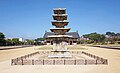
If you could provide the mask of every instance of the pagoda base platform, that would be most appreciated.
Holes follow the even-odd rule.
[[[62,51],[63,52],[59,51],[55,51],[48,55],[48,58],[72,58],[72,54],[71,56],[70,52]]]
[[[51,52],[70,52],[66,49],[58,49],[56,50],[51,50]]]

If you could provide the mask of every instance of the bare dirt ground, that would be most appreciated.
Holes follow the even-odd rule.
[[[84,50],[85,49],[80,49],[78,50],[83,50],[87,52],[97,55],[104,58],[108,59],[108,65],[22,65],[24,66],[19,65],[15,66],[16,65],[12,66],[10,65],[10,61],[12,58],[16,58],[16,57],[24,55],[30,53],[37,51],[39,50],[33,50],[39,48],[42,46],[32,46],[34,47],[29,47],[17,49],[5,50],[0,50],[0,73],[120,73],[120,50],[109,49],[94,47],[85,46],[81,46],[83,48],[87,48]],[[79,49],[80,46],[79,46],[78,46]]]

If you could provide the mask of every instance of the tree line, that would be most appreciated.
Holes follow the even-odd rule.
[[[44,38],[38,38],[33,40],[31,39],[27,39],[24,41],[19,41],[19,38],[6,39],[4,34],[1,32],[0,33],[0,46],[11,46],[24,45],[41,45],[45,44],[41,41],[44,41]]]
[[[104,34],[99,34],[95,32],[96,33],[92,33],[83,35],[81,36],[85,39],[82,39],[78,42],[82,44],[85,43],[92,44],[90,43],[99,44],[109,44],[107,43],[111,44],[115,44],[117,41],[119,44],[120,40],[120,33],[108,32],[107,32]]]

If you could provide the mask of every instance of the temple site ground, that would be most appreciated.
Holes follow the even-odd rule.
[[[76,46],[68,46],[69,50],[78,50],[87,52],[93,54],[97,55],[106,59],[108,59],[108,65],[15,65],[11,66],[11,59],[21,56],[31,53],[38,51],[49,50],[53,49],[52,48],[52,46],[37,46],[21,48],[6,50],[0,50],[0,73],[120,73],[120,50],[113,49],[101,48],[97,47],[93,47],[87,46],[78,45]]]

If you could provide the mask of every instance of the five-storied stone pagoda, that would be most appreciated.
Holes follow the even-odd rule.
[[[52,10],[54,11],[53,18],[55,20],[52,21],[52,25],[56,27],[57,28],[50,28],[51,32],[52,32],[55,34],[53,35],[48,36],[48,38],[53,40],[53,50],[52,50],[50,55],[47,56],[50,58],[71,58],[72,56],[69,52],[66,47],[67,45],[66,41],[70,39],[71,38],[73,37],[69,35],[64,34],[67,32],[69,32],[70,28],[65,28],[65,26],[67,26],[69,22],[68,23],[67,18],[66,9],[64,8],[57,8]]]
[[[12,59],[11,60],[11,65],[91,65],[95,64],[93,65],[105,64],[107,65],[108,64],[107,59],[102,58],[83,51],[69,51],[66,46],[71,44],[67,44],[69,40],[70,41],[77,41],[77,37],[79,37],[79,35],[78,34],[74,32],[74,34],[69,32],[70,28],[66,28],[64,27],[68,25],[66,10],[65,8],[56,8],[58,9],[54,9],[53,19],[55,20],[52,21],[52,25],[56,27],[50,29],[52,34],[49,34],[47,31],[44,36],[47,41],[52,41],[53,43],[53,49],[50,51],[39,51],[35,52],[19,57]]]

